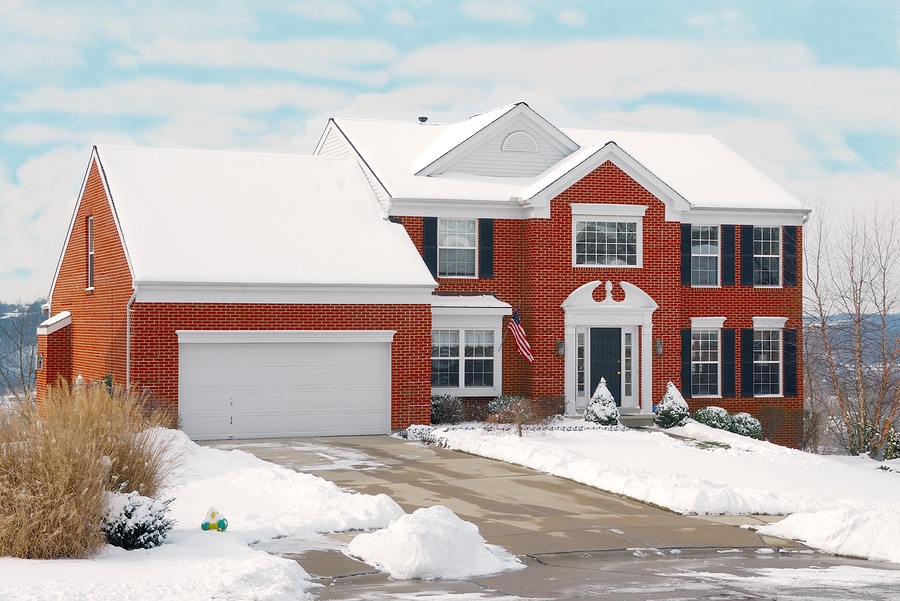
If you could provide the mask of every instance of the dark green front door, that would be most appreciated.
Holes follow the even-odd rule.
[[[605,378],[607,387],[615,399],[617,407],[621,405],[621,328],[591,328],[590,333],[590,389],[589,394],[593,395],[600,381],[601,377]]]

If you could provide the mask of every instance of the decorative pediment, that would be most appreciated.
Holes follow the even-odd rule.
[[[561,305],[566,312],[587,312],[601,310],[605,312],[616,311],[631,313],[653,313],[658,307],[657,303],[645,292],[638,287],[624,281],[619,283],[626,296],[620,301],[616,301],[612,296],[613,285],[611,281],[605,282],[605,298],[600,301],[595,300],[594,295],[597,288],[604,283],[600,281],[593,281],[585,284],[573,291]]]

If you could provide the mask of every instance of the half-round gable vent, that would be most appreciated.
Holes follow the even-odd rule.
[[[538,146],[533,136],[526,132],[522,131],[516,131],[509,134],[502,143],[501,150],[505,151],[528,152],[538,152]]]

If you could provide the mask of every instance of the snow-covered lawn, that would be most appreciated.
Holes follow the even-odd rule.
[[[591,429],[582,431],[548,430],[527,433],[523,438],[505,432],[487,431],[477,427],[437,429],[434,434],[445,441],[449,448],[517,464],[685,513],[734,514],[790,514],[786,519],[758,529],[763,533],[800,540],[824,551],[900,563],[900,460],[877,462],[864,457],[820,456],[782,447],[691,422],[668,432],[686,439],[675,438],[660,432],[618,431]],[[585,422],[565,421],[574,426]]]
[[[314,548],[334,546],[322,540],[322,533],[379,529],[379,549],[371,553],[371,560],[384,566],[397,576],[464,577],[521,568],[520,562],[498,547],[487,547],[474,526],[461,521],[451,511],[433,507],[430,513],[408,515],[388,496],[350,493],[321,478],[278,466],[239,450],[225,451],[194,445],[183,433],[172,431],[173,444],[183,449],[185,461],[174,479],[172,515],[178,523],[163,545],[155,549],[128,551],[109,546],[100,556],[85,560],[35,561],[0,557],[0,599],[134,601],[167,599],[259,601],[313,598],[314,585],[300,565],[253,547],[290,538],[296,547]],[[204,531],[199,527],[212,505],[230,521],[226,532]],[[466,538],[421,536],[424,532],[467,531]],[[470,565],[471,556],[483,559],[480,566]]]

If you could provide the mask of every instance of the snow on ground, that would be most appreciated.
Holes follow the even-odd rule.
[[[175,475],[171,516],[178,522],[164,544],[156,549],[127,551],[110,546],[96,558],[80,560],[35,561],[0,557],[0,599],[48,601],[192,599],[276,601],[313,598],[310,576],[296,563],[261,551],[274,539],[295,541],[295,547],[316,548],[322,532],[383,529],[406,514],[389,496],[345,492],[329,481],[268,463],[240,450],[225,451],[198,446],[180,432],[172,431],[172,443],[183,451],[184,462]],[[211,505],[229,520],[226,532],[204,531],[199,527]],[[459,549],[459,553],[474,554],[485,546],[478,548]],[[420,526],[428,530],[431,519]],[[416,560],[405,557],[407,564]]]
[[[390,573],[392,577],[400,579],[416,578],[429,579],[464,579],[524,568],[520,561],[499,547],[487,545],[475,525],[460,519],[450,510],[442,505],[417,510],[411,514],[403,516],[383,530],[357,535],[347,547],[347,554],[379,567]]]
[[[667,431],[681,439],[659,432],[589,430],[579,431],[548,430],[533,432],[522,438],[510,433],[471,428],[445,428],[434,431],[450,448],[518,464],[685,513],[714,514],[793,514],[782,521],[760,528],[762,533],[800,540],[825,551],[900,563],[900,470],[900,460],[879,463],[864,457],[838,457],[814,455],[692,423]]]

